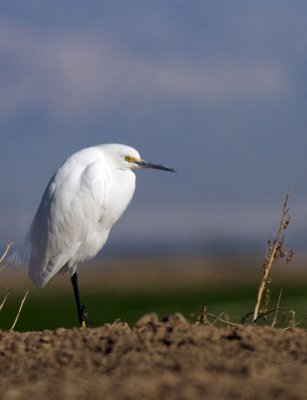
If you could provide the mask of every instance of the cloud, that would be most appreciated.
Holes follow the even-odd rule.
[[[189,103],[194,102],[212,105],[222,105],[230,102],[269,98],[273,99],[288,93],[291,87],[289,74],[286,68],[267,59],[250,62],[228,58],[224,56],[202,57],[197,61],[181,56],[157,57],[136,54],[130,49],[107,37],[103,37],[98,33],[63,32],[59,33],[39,32],[2,21],[0,27],[0,55],[1,59],[0,74],[0,118],[4,120],[27,110],[40,111],[53,118],[65,119],[90,117],[96,112],[109,112],[131,104],[140,110],[144,107],[151,107],[165,101]]]

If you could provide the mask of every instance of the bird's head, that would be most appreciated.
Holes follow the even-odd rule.
[[[137,150],[129,146],[116,144],[105,145],[108,152],[108,156],[111,157],[113,162],[116,163],[117,167],[121,169],[126,169],[133,170],[149,168],[172,172],[178,172],[174,169],[166,166],[145,161],[140,156]]]

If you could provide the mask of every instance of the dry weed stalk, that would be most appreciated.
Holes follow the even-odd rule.
[[[284,307],[278,306],[280,307],[276,308],[259,313],[256,320],[255,319],[254,323],[261,319],[267,319],[270,314],[275,313],[275,315],[280,311],[288,312],[289,310],[289,308],[288,307]],[[241,325],[245,325],[249,320],[250,316],[254,315],[253,314],[253,312],[248,312],[247,314],[242,317],[239,323]]]
[[[278,312],[280,309],[280,304],[282,293],[282,289],[281,287],[278,299],[275,313],[271,326],[273,327],[277,324],[277,320]]]
[[[7,245],[4,252],[0,258],[0,264],[1,264],[3,260],[4,260],[10,249],[14,243],[14,242],[12,239]],[[3,266],[0,266],[0,272],[5,266],[6,265],[1,265]]]
[[[259,285],[256,304],[254,309],[253,318],[253,324],[255,324],[258,318],[260,312],[260,308],[264,291],[266,290],[266,296],[263,309],[260,314],[265,315],[268,309],[269,302],[270,298],[270,290],[268,286],[271,282],[270,278],[270,274],[273,263],[279,258],[287,257],[285,262],[289,263],[292,259],[294,254],[293,248],[289,250],[284,247],[284,233],[288,226],[290,222],[289,210],[288,203],[290,192],[288,191],[284,201],[282,215],[278,231],[275,240],[269,240],[268,245],[266,251],[266,255],[263,267],[263,275]]]
[[[233,326],[238,326],[239,324],[234,323],[230,321],[230,317],[227,313],[223,312],[217,316],[217,315],[212,314],[207,311],[207,308],[204,304],[201,311],[199,314],[191,314],[190,316],[195,318],[196,319],[195,323],[197,324],[195,325],[207,325],[216,326],[214,325],[218,322],[224,323],[226,327]]]
[[[24,296],[19,307],[19,309],[11,328],[9,329],[13,331],[17,323],[22,309],[25,301],[27,297],[28,293],[28,291],[27,291]],[[7,255],[14,242],[12,239],[7,245],[4,251],[4,252],[0,257],[0,264],[1,264]],[[5,304],[7,299],[11,293],[11,290],[9,289],[8,288],[7,293],[4,298],[0,305],[0,311],[2,310]],[[0,271],[5,268],[5,265],[0,266]]]
[[[206,315],[208,319],[211,318],[215,321],[218,321],[224,323],[226,327],[233,326],[239,326],[240,324],[235,323],[231,322],[228,314],[223,312],[222,315],[223,313],[224,318],[220,318],[220,317],[210,313],[206,313]]]
[[[284,330],[288,330],[292,328],[296,327],[303,323],[303,322],[307,320],[307,316],[304,317],[300,320],[297,322],[294,321],[294,323],[290,325],[285,328],[282,329]]]
[[[3,253],[0,257],[0,264],[2,263],[9,251],[11,247],[14,243],[15,242],[11,240],[7,245]],[[7,289],[7,292],[5,296],[0,305],[0,311],[2,310],[5,304],[7,299],[11,293],[11,290],[9,289]],[[0,266],[0,272],[3,268],[4,270],[5,265]]]
[[[17,323],[22,309],[25,301],[28,294],[28,291],[27,291],[24,296],[21,302],[18,312],[11,328],[10,329],[11,331],[14,330],[15,327]]]
[[[296,322],[296,313],[295,311],[291,309],[290,311],[289,309],[289,327],[291,327],[295,326]]]
[[[2,310],[5,304],[7,299],[11,293],[11,291],[12,290],[8,289],[6,294],[1,304],[0,305],[0,311]]]
[[[197,314],[190,314],[191,317],[196,319],[195,320],[196,325],[204,324],[204,325],[209,323],[210,324],[211,324],[209,320],[208,322],[207,315],[207,306],[203,304],[201,312]]]

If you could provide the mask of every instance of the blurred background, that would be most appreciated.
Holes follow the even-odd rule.
[[[106,247],[98,258],[104,266],[115,260],[127,268],[127,259],[162,260],[160,264],[177,266],[186,272],[190,258],[199,260],[203,270],[213,265],[224,265],[226,272],[246,269],[246,259],[254,260],[250,265],[259,273],[266,242],[276,232],[285,193],[291,188],[290,211],[291,223],[287,233],[287,241],[303,254],[307,244],[307,183],[306,178],[307,126],[307,3],[300,1],[239,1],[131,0],[90,0],[2,0],[0,6],[0,181],[0,243],[3,248],[10,238],[20,243],[27,231],[48,181],[57,167],[70,155],[81,148],[101,143],[114,142],[128,144],[138,149],[144,159],[174,167],[181,172],[177,175],[151,171],[138,172],[135,197],[125,214],[113,229]],[[306,264],[303,257],[299,265],[304,269]],[[218,256],[220,263],[210,262]]]

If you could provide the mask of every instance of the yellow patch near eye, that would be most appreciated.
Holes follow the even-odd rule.
[[[133,157],[128,155],[125,156],[125,161],[129,162],[130,163],[134,162],[137,160]]]

